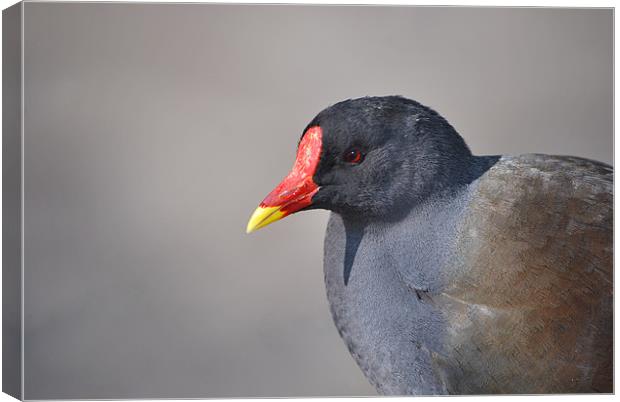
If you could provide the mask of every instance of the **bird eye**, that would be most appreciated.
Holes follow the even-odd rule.
[[[361,163],[363,160],[363,155],[359,150],[355,149],[350,149],[345,152],[343,156],[343,160],[348,163],[357,164]]]

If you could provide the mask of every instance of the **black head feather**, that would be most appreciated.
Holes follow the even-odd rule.
[[[319,164],[313,178],[321,188],[313,198],[313,205],[309,208],[324,208],[346,215],[358,215],[368,217],[393,217],[438,191],[471,181],[472,154],[464,141],[450,124],[435,111],[415,101],[398,96],[368,97],[343,101],[327,108],[318,114],[308,126],[321,126],[323,134],[323,145]],[[359,151],[364,156],[360,163],[352,163],[343,156],[352,151]]]

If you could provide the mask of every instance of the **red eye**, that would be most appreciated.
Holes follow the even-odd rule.
[[[359,150],[355,149],[349,149],[351,150],[346,151],[343,156],[343,160],[348,163],[358,164],[362,162],[363,158],[362,154]]]

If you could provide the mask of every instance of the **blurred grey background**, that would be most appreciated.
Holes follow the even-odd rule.
[[[322,244],[327,212],[303,212],[249,236],[243,231],[254,208],[291,168],[301,130],[319,110],[342,99],[367,95],[401,94],[433,107],[447,118],[477,154],[517,154],[531,152],[576,155],[612,163],[612,9],[476,8],[165,4],[25,3],[25,398],[53,398],[206,397],[374,395],[332,325],[323,287]]]

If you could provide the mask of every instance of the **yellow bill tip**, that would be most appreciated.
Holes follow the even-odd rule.
[[[250,218],[247,225],[246,232],[248,234],[272,223],[283,218],[286,214],[278,207],[261,207],[259,206],[254,212]]]

